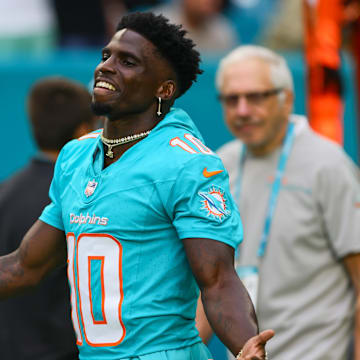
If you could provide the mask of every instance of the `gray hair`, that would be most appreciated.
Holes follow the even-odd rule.
[[[246,45],[244,46],[239,46],[233,50],[220,61],[216,74],[216,85],[218,92],[222,88],[224,80],[224,73],[227,67],[240,61],[252,58],[256,58],[262,60],[270,65],[270,74],[272,83],[275,87],[287,89],[293,91],[293,81],[291,73],[285,59],[271,50],[264,47],[251,45]]]

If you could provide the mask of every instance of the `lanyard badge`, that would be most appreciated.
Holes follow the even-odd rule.
[[[257,254],[258,258],[262,258],[265,254],[269,236],[274,213],[281,186],[282,179],[284,174],[287,161],[290,153],[294,138],[294,123],[290,122],[287,131],[278,162],[277,168],[269,199],[261,238]],[[239,265],[239,253],[237,253],[235,264],[237,272],[247,290],[256,309],[258,288],[259,284],[259,274],[258,267],[254,265],[252,266],[243,266]],[[239,202],[241,193],[241,177],[245,159],[246,151],[245,145],[243,146],[240,161],[240,167],[235,190],[235,195]]]

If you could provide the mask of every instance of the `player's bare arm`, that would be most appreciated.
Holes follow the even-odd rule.
[[[242,348],[243,349],[243,355],[250,356],[249,359],[264,359],[265,355],[264,344],[275,334],[271,330],[258,334],[257,320],[253,306],[246,290],[242,284],[235,271],[233,265],[234,249],[223,243],[209,239],[184,239],[183,241],[191,268],[197,281],[201,291],[201,297],[207,318],[212,328],[220,339],[232,352],[236,356]]]
[[[59,265],[65,263],[66,259],[66,242],[63,232],[39,220],[30,228],[25,236],[19,248],[13,252],[0,258],[0,299],[2,299],[37,285],[46,274]]]

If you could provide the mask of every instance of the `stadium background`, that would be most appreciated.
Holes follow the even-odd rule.
[[[63,75],[79,81],[88,86],[91,82],[93,71],[100,59],[100,49],[88,51],[84,50],[70,51],[61,50],[39,55],[20,54],[8,57],[0,57],[0,77],[2,85],[0,98],[3,135],[0,144],[0,151],[2,155],[0,171],[0,182],[23,166],[36,151],[29,126],[26,113],[26,96],[31,85],[39,78],[48,75]],[[216,96],[214,81],[216,69],[219,57],[204,57],[202,65],[204,72],[199,78],[197,83],[181,98],[176,101],[175,106],[184,108],[192,117],[202,133],[207,145],[214,150],[224,143],[232,138],[223,122],[221,108]],[[357,153],[358,140],[356,136],[356,111],[353,81],[354,75],[351,60],[345,53],[342,70],[345,87],[344,148],[357,164],[359,161]],[[288,61],[294,78],[295,86],[295,113],[305,114],[306,110],[304,66],[303,56],[301,52],[283,53]]]

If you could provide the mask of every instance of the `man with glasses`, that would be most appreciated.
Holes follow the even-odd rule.
[[[284,59],[268,49],[255,46],[241,46],[230,53],[221,61],[218,69],[216,83],[227,126],[237,139],[226,144],[218,151],[229,173],[231,191],[239,206],[244,225],[244,240],[237,250],[236,267],[255,304],[260,328],[272,327],[277,335],[268,345],[267,349],[270,359],[338,360],[347,358],[353,333],[355,337],[355,353],[353,359],[360,359],[360,196],[359,173],[357,168],[339,146],[320,136],[310,129],[305,117],[291,114],[293,103],[293,84],[290,72]]]

